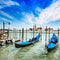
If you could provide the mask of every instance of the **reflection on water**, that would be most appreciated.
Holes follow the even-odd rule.
[[[16,46],[12,45],[0,47],[0,60],[60,60],[60,45],[59,47],[60,43],[57,48],[52,51],[48,53],[46,49],[45,50],[45,46],[42,41],[42,40],[38,42],[33,45],[27,46],[29,47],[18,48],[18,49],[14,47]]]

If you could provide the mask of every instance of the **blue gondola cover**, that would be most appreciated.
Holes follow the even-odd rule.
[[[50,50],[55,48],[57,45],[58,41],[58,37],[54,34],[53,35],[49,41],[49,44],[47,46],[48,51],[50,51]]]

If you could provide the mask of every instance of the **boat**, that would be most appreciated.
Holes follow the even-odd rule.
[[[39,41],[40,36],[40,32],[37,36],[31,39],[28,40],[30,41],[21,42],[17,41],[19,42],[15,42],[15,46],[16,48],[28,46],[38,41]]]
[[[0,46],[4,46],[5,42],[5,40],[0,40]]]
[[[58,43],[58,38],[53,32],[53,35],[49,41],[49,45],[48,43],[47,48],[48,52],[57,47]]]
[[[13,44],[12,39],[8,40],[7,39],[5,43],[7,44],[5,45],[12,44]]]

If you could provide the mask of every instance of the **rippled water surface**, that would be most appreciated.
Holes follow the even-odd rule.
[[[48,53],[42,40],[41,40],[33,45],[27,46],[29,47],[20,48],[16,49],[18,48],[15,48],[14,44],[12,45],[11,45],[0,47],[0,60],[60,60],[60,49],[59,44],[60,46],[59,42],[57,48],[52,51]]]

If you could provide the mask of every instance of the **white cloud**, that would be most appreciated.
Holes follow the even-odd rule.
[[[36,11],[40,12],[40,13],[38,17],[36,17],[33,15],[33,13],[29,14],[24,12],[22,14],[25,17],[23,19],[24,19],[24,22],[21,22],[20,26],[23,25],[22,27],[26,28],[28,26],[28,27],[33,26],[34,24],[37,24],[37,25],[45,25],[47,23],[51,22],[51,21],[57,21],[57,20],[60,20],[60,1],[58,0],[54,0],[53,3],[50,6],[43,10],[42,10],[40,8],[36,8]],[[1,14],[10,18],[12,19],[15,20],[15,18],[13,18],[13,17],[2,11],[2,12],[0,11]],[[11,5],[8,5],[8,3],[5,3],[5,5],[7,5],[7,6],[15,5],[15,3],[13,4],[13,3],[9,2],[9,4],[11,3]],[[1,8],[3,7],[0,6]],[[27,25],[27,24],[29,24]],[[10,0],[9,0],[10,1]],[[18,4],[17,5],[18,5]],[[4,6],[4,5],[3,5]],[[19,23],[18,23],[19,24]],[[18,26],[18,25],[17,25]]]
[[[40,13],[38,17],[36,17],[32,14],[28,14],[24,13],[25,19],[25,23],[31,24],[29,25],[31,26],[35,24],[39,26],[44,25],[47,23],[54,21],[60,20],[60,1],[58,0],[57,1],[55,0],[54,1],[50,6],[43,10],[39,9],[37,10],[41,12]]]
[[[24,12],[23,14],[24,18],[23,18],[25,23],[31,25],[33,25],[33,18],[34,18],[33,14],[29,14]]]
[[[0,5],[0,9],[1,9],[8,6],[15,5],[19,6],[21,5],[17,2],[10,0],[1,0],[0,3],[1,7]]]
[[[3,11],[0,11],[0,14],[9,18],[13,20],[14,20],[16,19]]]
[[[0,20],[7,22],[13,23],[11,21],[4,18],[0,18]]]
[[[55,3],[51,4],[52,5],[42,11],[39,16],[38,18],[34,18],[36,19],[36,23],[38,24],[42,24],[47,23],[53,21],[59,20],[60,18],[60,1],[56,1]]]

